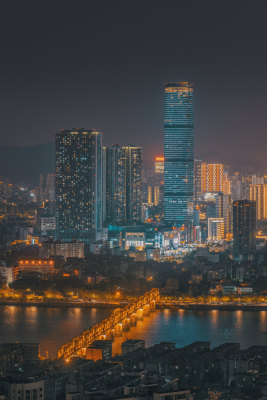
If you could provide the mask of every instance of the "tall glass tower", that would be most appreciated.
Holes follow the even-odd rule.
[[[179,82],[175,83],[169,83],[165,85],[165,104],[164,127],[164,212],[165,222],[180,225],[188,223],[189,213],[189,203],[193,201],[194,181],[193,175],[194,173],[194,96],[192,83],[187,82]]]
[[[107,222],[117,223],[126,222],[126,172],[125,163],[126,159],[124,149],[119,145],[114,145],[106,149],[106,218]]]
[[[132,145],[125,146],[113,145],[112,147],[106,148],[106,221],[114,223],[140,223],[142,215],[142,148]]]

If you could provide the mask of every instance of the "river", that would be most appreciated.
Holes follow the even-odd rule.
[[[267,345],[267,311],[250,311],[186,310],[157,310],[148,317],[144,317],[143,321],[138,321],[136,327],[131,327],[129,331],[124,332],[122,337],[116,337],[113,346],[113,354],[119,353],[121,342],[129,338],[145,339],[146,347],[164,341],[175,342],[177,347],[181,347],[195,341],[210,341],[212,347],[225,342],[240,342],[242,349],[254,344]],[[110,315],[111,309],[71,308],[24,306],[5,306],[0,306],[0,343],[17,341],[22,342],[36,342],[40,343],[41,354],[50,357],[55,356],[58,346]]]

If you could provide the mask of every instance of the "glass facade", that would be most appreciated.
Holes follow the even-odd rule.
[[[193,201],[194,183],[194,96],[192,84],[188,82],[178,82],[176,83],[168,83],[165,87],[165,104],[164,127],[164,218],[167,223],[173,223],[178,225],[187,224],[190,213],[188,204]]]
[[[116,223],[121,223],[126,221],[126,173],[125,162],[126,164],[125,152],[120,145],[114,145],[106,149],[106,217],[106,221]]]
[[[141,222],[142,210],[142,148],[134,146],[124,146],[114,145],[111,147],[106,149],[106,218],[107,222],[118,223],[136,223]]]
[[[233,202],[233,247],[235,256],[236,255],[254,250],[255,249],[256,227],[256,201],[241,200]]]
[[[123,148],[125,152],[126,160],[126,218],[127,222],[135,223],[140,223],[142,218],[142,148],[135,146],[129,145]]]
[[[75,239],[89,243],[90,241],[94,240],[96,234],[102,227],[102,134],[91,130],[80,130],[65,130],[56,134],[56,226],[57,238],[67,241]]]

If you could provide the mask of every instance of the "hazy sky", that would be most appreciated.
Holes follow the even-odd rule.
[[[46,1],[16,0],[2,2],[0,30],[1,51],[0,76],[1,137],[0,144],[6,144],[23,146],[53,141],[54,132],[63,128],[82,127],[102,130],[105,144],[119,143],[123,144],[132,143],[144,146],[144,155],[147,160],[157,153],[163,153],[163,84],[168,81],[189,80],[194,82],[196,103],[195,118],[196,156],[205,159],[225,162],[237,166],[265,167],[267,139],[267,0],[210,0],[106,0],[60,0]]]

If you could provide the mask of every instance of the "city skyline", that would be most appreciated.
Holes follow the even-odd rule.
[[[192,80],[197,95],[196,108],[196,157],[209,161],[229,164],[236,168],[247,166],[260,169],[265,167],[266,119],[264,110],[267,83],[265,73],[267,62],[265,47],[267,9],[262,0],[252,6],[245,1],[227,2],[222,6],[206,0],[203,5],[193,1],[182,4],[171,0],[162,5],[160,1],[142,3],[137,2],[132,6],[118,1],[114,7],[103,1],[98,5],[79,2],[75,9],[70,2],[59,2],[52,8],[45,4],[40,14],[33,2],[20,9],[20,4],[14,16],[9,4],[4,5],[5,20],[1,27],[4,32],[2,75],[5,79],[0,97],[0,102],[3,112],[0,144],[24,146],[52,142],[54,132],[75,127],[91,127],[104,133],[104,145],[110,146],[114,143],[131,143],[134,135],[135,143],[144,147],[144,162],[161,152],[163,145],[163,89],[165,81]],[[185,15],[176,23],[176,15]],[[86,15],[91,15],[89,24]],[[192,29],[187,29],[188,20]],[[171,62],[167,61],[171,52]]]
[[[267,175],[266,152],[267,145],[265,105],[267,101],[267,0],[226,0],[222,2],[211,0],[138,0],[134,1],[113,0],[56,0],[43,2],[14,0],[3,4],[0,37],[2,51],[0,105],[2,111],[0,140],[0,400],[176,400],[260,400],[267,399],[267,252]]]

